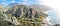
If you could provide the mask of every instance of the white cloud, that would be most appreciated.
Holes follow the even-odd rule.
[[[29,1],[27,0],[22,0],[25,1]]]
[[[29,1],[28,4],[32,4],[32,1]]]
[[[2,5],[7,6],[7,3],[6,2],[2,2]]]
[[[41,0],[36,0],[39,1],[43,1]]]
[[[43,3],[41,4],[46,5],[53,8],[56,12],[57,10],[57,21],[58,19],[57,23],[60,23],[60,0],[43,0]]]
[[[26,2],[22,2],[22,4],[29,4]]]
[[[40,0],[34,0],[37,1],[42,1]]]
[[[15,3],[15,0],[11,0],[11,3]]]
[[[36,4],[41,4],[42,2],[42,0],[34,0],[38,3]]]
[[[22,4],[28,4],[28,0],[23,0]]]

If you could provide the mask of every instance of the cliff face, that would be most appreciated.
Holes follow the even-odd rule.
[[[38,23],[39,22],[40,23],[41,19],[46,18],[49,15],[44,13],[44,12],[49,10],[47,7],[41,5],[38,6],[38,5],[29,5],[27,6],[27,5],[16,5],[9,7],[9,9],[7,11],[4,12],[0,12],[1,15],[0,16],[1,16],[0,18],[2,18],[4,20],[4,23],[6,21],[7,24],[10,26],[12,25],[12,26],[17,26],[18,24],[19,26],[21,25],[21,26],[23,26],[23,24],[25,24],[25,26],[29,26],[30,23],[29,22],[33,22],[33,23],[35,22]],[[2,11],[2,10],[1,10]],[[25,23],[24,23],[25,22]],[[28,23],[27,22],[28,22]],[[33,25],[33,24],[32,25]],[[39,25],[40,26],[40,25]]]
[[[26,17],[30,18],[30,17],[32,18],[33,17],[38,15],[40,15],[40,12],[42,10],[42,11],[45,11],[46,10],[47,11],[46,9],[45,10],[43,10],[43,8],[40,9],[40,8],[38,9],[39,8],[31,5],[31,6],[26,6],[26,5],[15,5],[15,6],[12,6],[12,9],[8,10],[7,13],[8,13],[16,17],[22,17],[24,14]],[[45,14],[42,12],[42,15],[46,15],[47,16],[47,14]],[[37,11],[36,9],[38,9]],[[39,11],[39,10],[41,10]],[[40,7],[40,6],[39,7]]]

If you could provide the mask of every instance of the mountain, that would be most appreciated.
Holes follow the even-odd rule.
[[[9,13],[16,17],[21,17],[19,16],[27,15],[28,18],[29,16],[32,17],[33,15],[33,18],[36,13],[37,12],[38,14],[36,15],[39,15],[41,10],[44,11],[50,10],[46,7],[41,5],[37,6],[39,5],[32,5],[28,6],[24,5],[16,5],[11,8],[13,9],[8,10],[7,13]],[[43,15],[46,15],[47,17],[47,14],[44,14],[42,11]],[[40,11],[37,11],[38,9]],[[44,10],[44,8],[45,8],[45,9]],[[34,13],[33,14],[33,12],[34,12]]]
[[[17,3],[11,3],[7,6],[13,6],[19,4]]]
[[[21,26],[29,26],[30,25],[31,26],[29,22],[31,22],[33,26],[33,23],[38,23],[39,22],[40,24],[42,24],[42,20],[48,16],[48,14],[45,14],[44,12],[48,11],[48,10],[50,10],[50,8],[48,8],[47,7],[46,8],[44,6],[41,5],[24,5],[24,4],[16,4],[14,5],[13,3],[11,6],[8,6],[8,9],[6,9],[6,11],[4,11],[2,10],[2,7],[0,11],[2,11],[2,12],[0,12],[0,18],[3,18],[0,21],[3,19],[2,23],[4,21],[3,26],[5,24],[5,21],[7,24],[5,26],[8,24],[9,26],[20,26],[21,25]],[[32,23],[32,22],[34,22]],[[43,23],[43,24],[45,24]],[[26,25],[26,24],[28,24]],[[37,24],[36,25],[37,25]],[[40,25],[39,26],[40,26]]]

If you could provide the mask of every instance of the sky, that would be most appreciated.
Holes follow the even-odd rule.
[[[20,3],[25,4],[39,4],[48,6],[52,8],[54,10],[49,11],[48,15],[51,16],[49,18],[51,19],[51,23],[55,24],[56,23],[60,23],[59,19],[60,21],[60,0],[0,0],[0,4],[5,5],[7,6],[8,4],[13,3],[18,3],[22,4]],[[54,21],[54,22],[53,23],[53,21]]]
[[[41,0],[0,0],[0,4],[5,5],[7,5],[11,3],[18,3],[27,4],[40,4],[41,2]],[[32,3],[32,2],[33,2],[34,3]]]

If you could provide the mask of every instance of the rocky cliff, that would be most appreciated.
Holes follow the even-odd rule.
[[[21,26],[19,25],[24,26],[23,24],[26,24],[24,25],[27,26],[30,24],[29,22],[35,23],[33,22],[39,22],[40,23],[41,20],[39,20],[45,18],[49,15],[47,14],[43,13],[47,11],[51,8],[45,7],[47,6],[37,5],[25,5],[17,4],[19,5],[10,6],[6,12],[5,10],[5,12],[1,10],[0,14],[2,15],[0,15],[1,17],[4,21],[5,22],[6,20],[6,23],[10,26]],[[27,23],[27,22],[28,22],[29,23]],[[39,25],[39,26],[40,26],[41,25]],[[26,23],[25,23],[25,22],[26,22]]]

